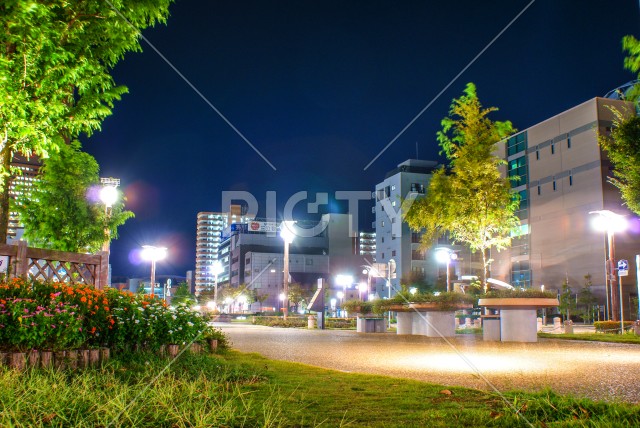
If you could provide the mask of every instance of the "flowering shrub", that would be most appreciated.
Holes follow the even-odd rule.
[[[0,344],[9,350],[46,349],[70,349],[85,346],[91,347],[106,346],[120,350],[132,349],[135,345],[156,349],[165,344],[185,344],[198,339],[208,327],[205,317],[185,306],[170,308],[161,300],[114,289],[99,290],[85,284],[49,283],[14,279],[0,284]]]

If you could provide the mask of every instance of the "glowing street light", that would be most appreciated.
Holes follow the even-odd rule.
[[[451,291],[450,274],[450,264],[451,260],[457,259],[457,254],[450,249],[446,248],[438,248],[435,254],[437,261],[442,263],[446,263],[446,291],[449,292]]]
[[[283,301],[283,319],[287,320],[288,310],[288,295],[289,273],[289,245],[293,242],[295,235],[293,231],[293,224],[296,222],[290,221],[282,221],[281,226],[280,235],[284,242],[284,262],[283,292],[284,296]]]
[[[214,275],[215,280],[214,285],[214,297],[213,301],[214,305],[214,310],[217,305],[218,285],[218,277],[224,270],[223,266],[219,260],[216,260],[212,266],[210,267],[211,271]]]
[[[589,214],[598,214],[592,220],[592,226],[597,230],[606,232],[608,253],[607,268],[607,276],[610,287],[606,292],[607,296],[607,307],[609,300],[609,291],[611,296],[611,319],[617,322],[619,317],[622,323],[622,289],[616,275],[615,244],[615,233],[624,231],[627,227],[627,222],[624,216],[615,213],[609,210],[598,210],[589,212]]]
[[[163,259],[167,256],[167,247],[159,247],[148,245],[144,245],[142,250],[141,255],[143,259],[151,262],[151,292],[150,294],[153,299],[154,295],[155,283],[156,266],[156,262]]]

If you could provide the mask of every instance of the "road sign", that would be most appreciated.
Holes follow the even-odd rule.
[[[618,275],[621,276],[628,276],[628,274],[629,264],[627,260],[619,260],[618,263]]]

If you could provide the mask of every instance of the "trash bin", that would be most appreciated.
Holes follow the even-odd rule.
[[[308,318],[308,329],[315,329],[316,323],[315,317],[313,315],[309,315]]]

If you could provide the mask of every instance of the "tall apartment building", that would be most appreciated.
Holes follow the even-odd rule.
[[[376,262],[388,265],[392,260],[396,264],[396,278],[391,280],[392,286],[392,296],[400,287],[400,279],[411,272],[423,276],[429,283],[435,283],[438,268],[434,257],[430,257],[423,252],[420,247],[420,233],[412,232],[404,221],[401,206],[402,200],[412,197],[419,197],[426,194],[432,174],[438,165],[435,161],[410,159],[401,163],[386,175],[385,179],[375,187],[375,212],[376,216],[375,229]],[[378,294],[383,296],[387,295],[388,290],[379,289]]]
[[[216,279],[213,271],[213,267],[218,258],[218,252],[221,241],[222,232],[232,223],[244,221],[245,219],[240,205],[231,205],[228,212],[199,212],[197,216],[196,262],[195,277],[195,292],[198,293],[203,290],[213,288]],[[224,279],[224,273],[217,278],[220,282]]]
[[[606,181],[611,174],[611,165],[598,144],[597,134],[610,132],[614,116],[610,108],[625,109],[631,114],[634,110],[632,103],[604,98],[594,98],[514,135],[499,145],[499,154],[507,160],[507,175],[520,177],[513,190],[519,193],[521,200],[519,215],[523,224],[510,249],[490,255],[494,260],[491,269],[491,277],[522,287],[561,289],[563,281],[567,280],[574,293],[584,285],[584,275],[591,275],[594,290],[604,302],[606,273],[605,264],[607,247],[604,233],[596,231],[591,227],[592,211],[607,210],[626,215],[629,220],[635,218],[622,203],[618,189]],[[615,233],[616,258],[632,261],[638,250],[638,230],[631,229],[624,233]],[[630,268],[629,276],[623,279],[623,310],[628,316],[630,309],[630,297],[637,296],[636,288],[635,269]]]
[[[357,244],[357,254],[364,256],[368,256],[372,262],[376,260],[376,232],[359,232]]]

